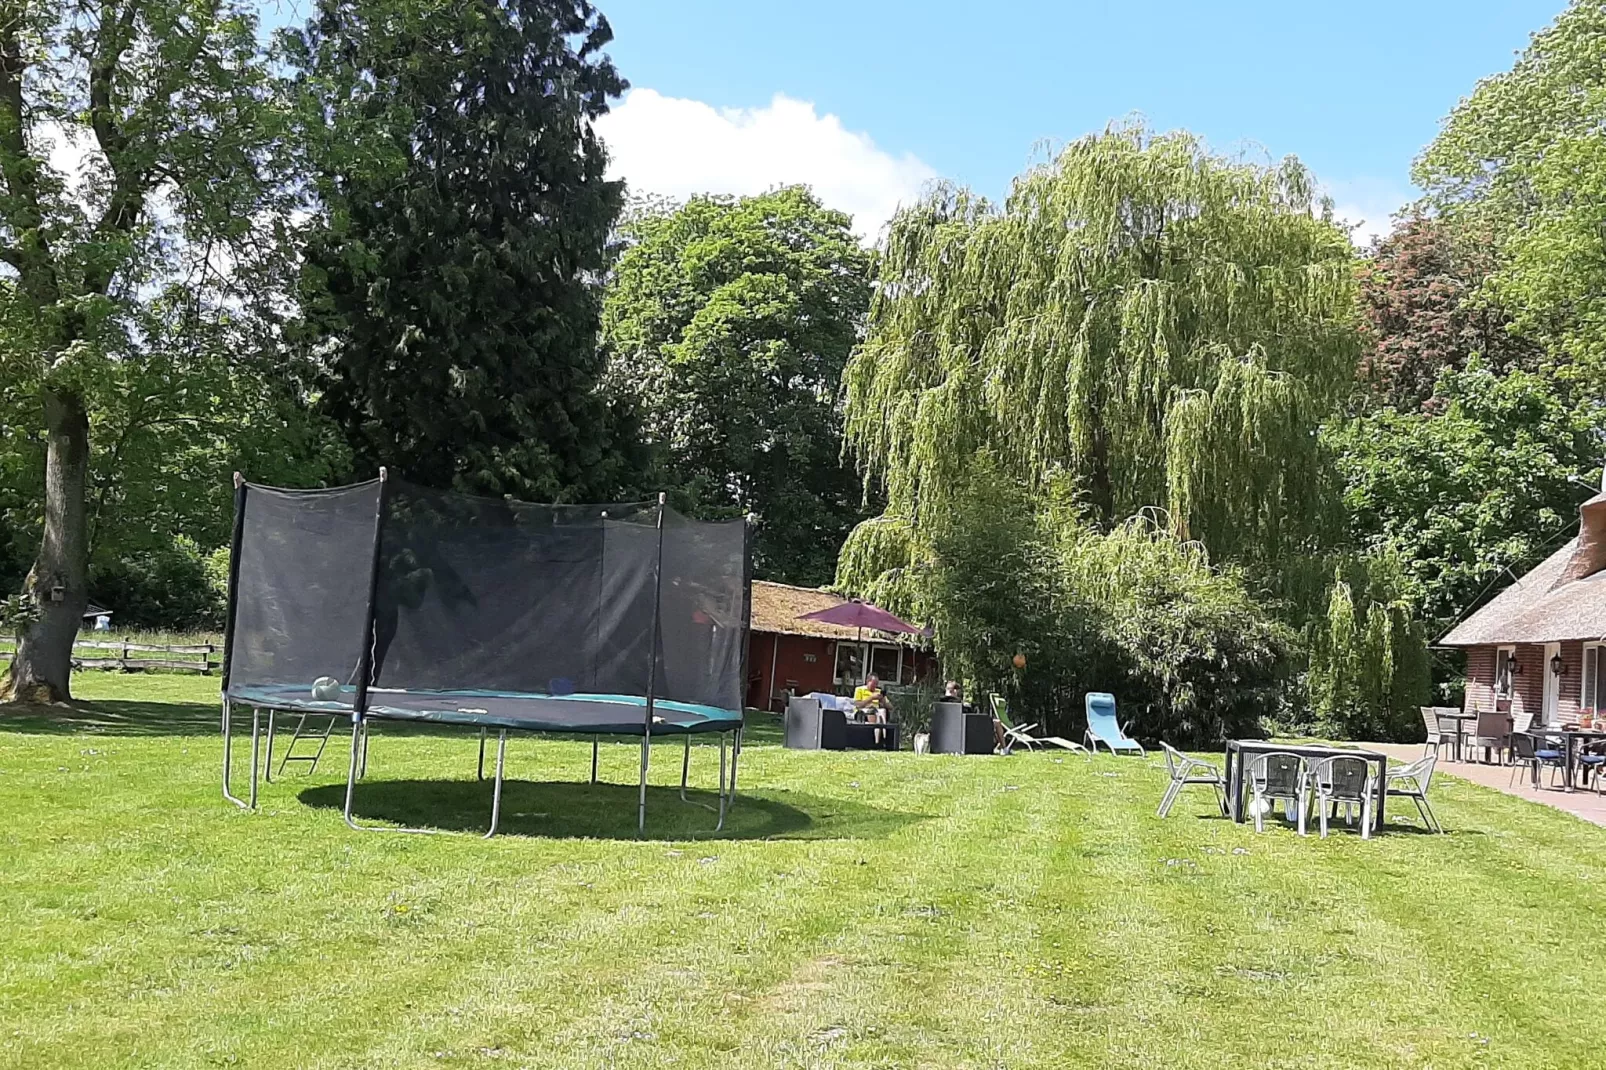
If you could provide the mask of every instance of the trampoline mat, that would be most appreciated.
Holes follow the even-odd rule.
[[[567,733],[623,735],[643,735],[647,699],[641,696],[580,693],[557,695],[469,690],[431,691],[369,688],[367,717]],[[355,700],[355,687],[342,687],[339,699],[315,700],[308,685],[258,684],[229,686],[227,696],[232,702],[264,708],[332,714],[351,714]],[[741,713],[704,705],[660,699],[654,700],[653,735],[735,730],[741,723]]]

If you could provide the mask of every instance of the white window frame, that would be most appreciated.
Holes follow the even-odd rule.
[[[1581,661],[1580,710],[1598,710],[1604,705],[1601,685],[1606,681],[1606,654],[1602,654],[1603,643],[1599,641],[1584,643]]]
[[[1513,667],[1515,663],[1515,645],[1503,645],[1496,648],[1494,666],[1493,692],[1497,700],[1514,698],[1515,687]],[[1502,654],[1505,659],[1505,670],[1502,674]]]

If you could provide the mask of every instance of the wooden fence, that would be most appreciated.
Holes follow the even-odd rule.
[[[209,674],[221,667],[220,647],[215,644],[148,644],[122,640],[75,640],[73,651],[73,669],[112,669],[127,671],[158,669]],[[15,638],[0,638],[0,665],[8,665],[15,651]]]

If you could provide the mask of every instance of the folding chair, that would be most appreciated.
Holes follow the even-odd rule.
[[[1108,693],[1088,693],[1085,698],[1087,722],[1086,737],[1089,750],[1094,752],[1101,743],[1113,753],[1135,751],[1141,756],[1146,757],[1146,752],[1141,745],[1127,736],[1116,718],[1116,706],[1114,696]]]
[[[1157,813],[1160,818],[1166,817],[1183,787],[1191,785],[1209,785],[1214,791],[1220,811],[1224,817],[1229,814],[1226,781],[1219,769],[1209,763],[1183,754],[1162,741],[1166,765],[1170,780]]]
[[[1032,730],[1038,727],[1036,723],[1018,726],[1013,725],[1009,714],[1007,701],[1001,695],[991,694],[989,698],[993,714],[1003,729],[1005,752],[1017,743],[1029,750],[1034,746],[1051,745],[1070,751],[1088,754],[1086,748],[1062,737],[1054,736],[1031,736]]]

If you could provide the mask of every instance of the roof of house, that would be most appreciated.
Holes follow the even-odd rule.
[[[1565,574],[1580,546],[1577,536],[1444,636],[1439,642],[1445,646],[1471,646],[1491,644],[1552,642],[1583,639],[1590,640],[1606,638],[1606,570],[1597,570],[1580,578],[1562,582]]]
[[[860,634],[858,629],[817,621],[797,619],[803,615],[831,608],[848,600],[830,591],[756,580],[752,582],[750,627],[751,631],[832,639],[855,640]],[[864,639],[882,642],[906,641],[912,637],[894,635],[866,628],[862,634]]]

